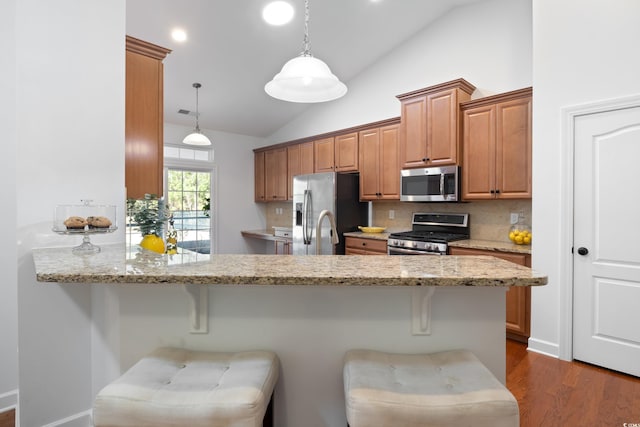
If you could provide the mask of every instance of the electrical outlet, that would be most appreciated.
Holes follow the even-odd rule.
[[[393,210],[389,210],[389,219],[394,219],[395,217],[395,211]]]
[[[512,225],[517,223],[519,219],[519,213],[511,213],[510,216],[510,224]]]

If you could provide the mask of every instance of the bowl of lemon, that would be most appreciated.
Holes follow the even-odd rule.
[[[520,224],[516,224],[511,227],[509,233],[509,239],[514,243],[520,245],[530,245],[532,238],[531,228],[529,226]]]

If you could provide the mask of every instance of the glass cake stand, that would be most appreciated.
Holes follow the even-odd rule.
[[[55,233],[65,235],[82,235],[83,239],[81,244],[72,248],[72,252],[78,255],[99,253],[102,249],[98,246],[90,242],[90,235],[111,233],[117,230],[116,217],[116,206],[112,205],[95,205],[91,204],[92,200],[82,200],[82,205],[58,205],[55,209],[53,228],[52,229]],[[81,217],[85,219],[89,217],[102,217],[107,219],[113,223],[107,227],[92,227],[87,225],[82,228],[67,228],[64,223],[66,219],[73,216]]]
[[[70,235],[82,235],[83,239],[81,244],[72,248],[72,252],[75,254],[92,254],[101,252],[101,248],[90,241],[90,235],[95,234],[99,234],[110,233],[116,231],[117,227],[113,226],[106,228],[80,229],[58,229],[54,227],[53,231],[59,234]]]

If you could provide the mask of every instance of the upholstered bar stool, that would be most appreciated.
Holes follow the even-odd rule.
[[[394,426],[413,427],[447,427],[451,426],[498,427],[519,427],[519,409],[515,398],[470,351],[464,350],[449,351],[430,354],[395,354],[366,350],[351,350],[346,354],[343,372],[347,419],[350,427],[390,427]]]
[[[266,351],[252,351],[233,353],[201,352],[175,348],[160,348],[139,361],[120,377],[100,391],[94,402],[93,419],[95,427],[164,427],[173,426],[206,427],[256,427],[273,425],[271,397],[278,377],[279,365],[277,357],[274,353]]]

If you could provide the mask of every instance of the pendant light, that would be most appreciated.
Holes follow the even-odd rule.
[[[337,78],[323,61],[312,56],[310,49],[308,30],[309,14],[308,0],[305,0],[305,17],[303,51],[298,57],[292,59],[285,63],[281,71],[269,82],[265,86],[265,90],[270,96],[285,101],[303,103],[313,103],[330,101],[342,97],[347,91],[347,86]]]
[[[193,83],[192,87],[193,86],[196,90],[196,126],[194,132],[188,135],[183,139],[183,143],[189,145],[195,145],[202,146],[211,145],[209,138],[202,133],[199,127],[199,119],[198,90],[202,85],[199,83]]]

